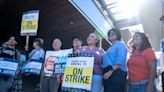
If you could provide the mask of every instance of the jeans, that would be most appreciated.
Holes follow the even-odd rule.
[[[8,77],[6,80],[5,77],[0,76],[0,92],[8,92],[10,87],[12,86],[12,83],[14,79],[13,77]]]
[[[44,76],[41,80],[41,85],[40,92],[57,92],[59,85],[58,80],[57,82],[57,78],[48,77]]]
[[[114,72],[111,77],[110,76],[107,80],[103,80],[104,88],[104,92],[124,92],[125,90],[126,80],[127,72],[122,71],[122,70],[119,69],[115,71]]]
[[[164,92],[164,72],[162,72],[161,76],[162,74],[162,88]]]
[[[36,75],[31,75],[27,76],[23,76],[22,79],[22,92],[36,92],[37,84],[39,84],[40,80],[40,76]]]
[[[143,84],[129,84],[128,87],[128,92],[146,92],[147,84],[147,83]],[[156,87],[155,89],[155,85],[153,89],[152,87],[153,92],[157,92]]]

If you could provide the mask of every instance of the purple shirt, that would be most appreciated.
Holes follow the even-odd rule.
[[[94,65],[93,74],[102,75],[103,71],[102,65],[103,63],[102,55],[103,56],[105,52],[103,49],[95,47],[96,48],[92,48],[85,46],[83,47],[82,47],[79,49],[80,53],[91,53],[95,54],[94,63]]]

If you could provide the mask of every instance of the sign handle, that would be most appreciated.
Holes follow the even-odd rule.
[[[26,38],[26,43],[25,47],[28,48],[29,44],[29,35],[27,35]]]

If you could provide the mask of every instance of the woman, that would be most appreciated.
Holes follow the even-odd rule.
[[[136,32],[133,37],[133,50],[127,65],[128,65],[129,79],[129,92],[154,92],[155,90],[153,88],[154,81],[156,73],[156,57],[152,49],[150,42],[149,43],[148,39],[144,33]]]
[[[99,40],[95,33],[92,33],[88,36],[87,41],[88,46],[82,47],[79,49],[80,53],[91,53],[95,54],[94,65],[93,74],[92,79],[91,92],[101,92],[101,91],[103,87],[103,82],[102,84],[103,76],[102,78],[103,71],[101,65],[102,67],[102,57],[104,53],[104,50],[98,47],[97,46],[99,42]]]
[[[40,38],[36,38],[38,39],[35,39],[33,43],[33,47],[34,49],[29,53],[27,62],[30,62],[32,60],[36,60],[42,62],[43,62],[45,54],[45,52],[42,47],[43,47],[43,40]],[[31,75],[33,74],[28,75],[30,74],[25,74],[23,77],[22,86],[23,92],[35,92],[35,90],[37,86],[37,84],[38,84],[40,80],[40,76],[36,75]],[[27,52],[28,50],[27,46],[26,48],[25,48]]]
[[[62,83],[58,80],[60,79],[60,75],[51,77],[51,74],[45,74],[43,70],[42,73],[41,78],[40,82],[41,80],[41,85],[40,92],[57,92],[59,87],[59,83]],[[62,42],[59,38],[55,38],[53,41],[52,46],[54,51],[60,51],[61,50]],[[48,64],[45,63],[44,65],[46,66]],[[43,69],[44,70],[47,68]]]
[[[120,31],[115,29],[110,29],[112,30],[109,30],[108,34],[108,38],[111,43],[112,43],[111,47],[107,50],[105,55],[103,57],[103,71],[104,75],[103,76],[104,92],[124,92],[125,88],[126,79],[127,75],[126,61],[127,51],[128,51],[126,46],[124,42],[121,39],[121,35]]]

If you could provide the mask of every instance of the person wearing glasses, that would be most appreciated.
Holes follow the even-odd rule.
[[[103,80],[104,88],[104,92],[124,92],[125,88],[127,74],[126,59],[127,54],[128,50],[126,45],[121,39],[121,34],[119,30],[115,29],[110,29],[112,30],[109,30],[108,34],[108,38],[109,40],[112,44],[109,49],[108,49],[103,57]]]

